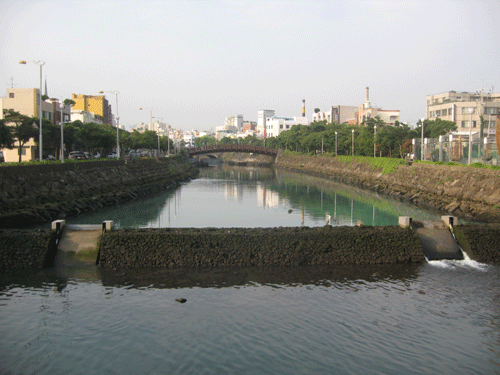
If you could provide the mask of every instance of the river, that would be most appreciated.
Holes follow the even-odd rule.
[[[102,270],[95,267],[55,268],[34,272],[5,272],[0,278],[0,373],[5,374],[166,374],[500,374],[500,267],[466,261],[435,261],[421,264],[337,267],[291,267],[178,270]],[[67,220],[71,223],[98,223],[103,220],[114,220],[117,227],[236,227],[321,226],[330,215],[332,225],[396,225],[398,216],[411,216],[416,220],[435,220],[439,215],[351,187],[304,175],[254,168],[212,168],[202,170],[200,178],[151,198]]]

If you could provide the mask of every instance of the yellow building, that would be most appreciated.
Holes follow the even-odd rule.
[[[72,99],[76,104],[71,108],[75,111],[79,110],[93,113],[105,124],[109,124],[109,105],[107,100],[104,95],[99,95],[95,96],[91,95],[80,95],[72,94]]]

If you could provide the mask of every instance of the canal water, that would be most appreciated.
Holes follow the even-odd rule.
[[[25,272],[3,272],[0,277],[0,374],[330,374],[500,374],[500,267],[467,261],[435,261],[423,264],[334,267],[275,267],[271,268],[102,270],[92,266]],[[432,221],[437,215],[349,187],[306,176],[260,169],[211,169],[202,171],[202,177],[163,194],[93,216],[76,218],[73,222],[112,219],[121,227],[206,227],[315,226],[324,225],[326,214],[331,216],[333,225],[384,225],[397,223],[397,217],[402,215]]]

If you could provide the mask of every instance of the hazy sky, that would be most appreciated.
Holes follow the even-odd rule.
[[[259,109],[275,109],[277,115],[301,116],[302,99],[306,99],[306,114],[310,121],[315,107],[325,111],[332,105],[358,105],[365,101],[365,87],[370,86],[370,101],[383,109],[401,109],[401,120],[413,124],[425,114],[426,95],[450,91],[474,91],[482,88],[500,90],[500,0],[440,1],[255,1],[147,1],[70,1],[0,0],[0,68],[4,84],[1,96],[5,96],[13,78],[14,88],[39,87],[39,67],[33,64],[20,65],[18,60],[44,60],[43,75],[47,77],[49,97],[70,98],[72,93],[94,95],[101,90],[117,90],[120,122],[128,128],[140,122],[149,122],[149,110],[139,111],[138,107],[151,108],[155,117],[159,117],[176,128],[206,130],[223,124],[226,116],[242,114],[245,120],[256,121]],[[107,94],[108,99],[115,110],[115,96]]]

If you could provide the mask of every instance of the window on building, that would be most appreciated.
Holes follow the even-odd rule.
[[[469,127],[469,121],[462,121],[462,125],[460,125],[464,128]]]
[[[448,111],[448,115],[451,116],[452,114],[452,108],[449,108]]]
[[[286,129],[289,129],[290,127],[290,125],[286,125]]]
[[[20,151],[18,147],[18,151],[17,149],[18,153],[18,157],[20,153],[23,157],[24,155],[25,157],[27,148],[25,147],[23,147]]]
[[[476,124],[477,122],[476,121],[472,121],[472,127],[475,128],[476,128]]]
[[[280,129],[283,129],[283,124],[280,124]]]
[[[436,110],[436,117],[442,116],[441,115],[441,110]]]
[[[14,98],[14,93],[9,93],[9,98]]]

